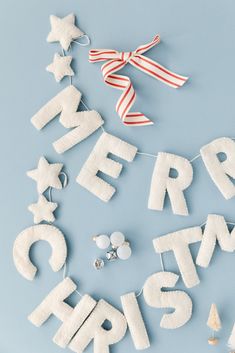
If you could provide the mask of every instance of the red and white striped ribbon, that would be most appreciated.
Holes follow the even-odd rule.
[[[135,126],[150,125],[154,123],[140,112],[129,112],[134,103],[136,98],[136,94],[130,79],[126,76],[114,74],[124,67],[128,63],[129,63],[138,69],[174,88],[179,88],[186,82],[188,78],[174,73],[170,71],[154,61],[142,55],[144,53],[156,45],[160,42],[160,36],[157,34],[151,42],[140,46],[134,52],[119,52],[115,50],[103,49],[92,49],[89,53],[89,62],[93,63],[97,62],[108,61],[107,63],[103,64],[101,68],[105,83],[115,88],[123,91],[123,92],[118,101],[116,106],[116,110],[125,125],[131,125]]]

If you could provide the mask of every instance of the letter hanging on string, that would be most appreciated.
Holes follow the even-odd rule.
[[[99,113],[93,110],[89,111],[84,111],[78,112],[77,110],[81,100],[81,93],[72,84],[63,90],[40,109],[31,119],[32,124],[39,130],[40,130],[59,114],[61,113],[59,121],[64,127],[69,129],[72,128],[69,132],[53,143],[53,145],[57,153],[63,153],[85,139],[99,128],[104,122]]]
[[[153,244],[156,252],[159,253],[163,253],[167,251],[173,251],[180,271],[184,282],[186,287],[190,288],[195,286],[199,284],[200,282],[192,256],[188,245],[201,241],[202,237],[202,231],[200,227],[192,227],[185,229],[179,231],[162,236],[153,240]]]
[[[123,338],[126,332],[127,326],[126,320],[123,314],[118,310],[104,300],[101,299],[91,314],[84,323],[80,330],[76,334],[70,344],[69,347],[72,351],[82,353],[86,348],[93,339],[94,341],[94,353],[109,353],[109,346],[118,342]],[[106,320],[110,322],[111,326],[111,329],[107,330],[104,328],[102,326]]]
[[[150,345],[148,334],[139,307],[136,296],[134,292],[132,292],[121,296],[121,301],[123,309],[132,338],[136,349],[138,350],[142,350],[147,349]]]
[[[223,216],[210,214],[212,215],[208,215],[207,221],[205,227],[203,234],[202,240],[197,257],[196,262],[198,266],[204,267],[208,267],[212,258],[217,240],[220,247],[223,251],[231,252],[235,251],[235,229],[234,227],[230,234],[226,222]]]
[[[226,199],[230,199],[235,196],[235,185],[228,177],[235,178],[235,142],[231,139],[226,137],[222,137],[217,139],[206,145],[201,148],[200,152],[201,156],[210,176],[224,197]],[[220,153],[224,153],[226,156],[226,160],[220,162],[218,155]]]
[[[192,314],[192,301],[188,294],[182,291],[162,291],[163,287],[171,288],[175,286],[179,278],[179,276],[171,272],[160,272],[152,275],[146,280],[143,290],[143,292],[146,303],[152,307],[159,308],[173,308],[176,310],[172,313],[163,315],[160,325],[162,328],[169,329],[175,329],[180,327],[187,323],[190,319]]]
[[[76,179],[78,183],[103,201],[108,202],[112,197],[115,192],[115,188],[96,175],[100,171],[114,178],[118,178],[121,172],[122,168],[122,164],[114,161],[106,156],[111,153],[129,162],[132,162],[135,156],[137,151],[136,147],[114,136],[104,132],[98,140],[89,157],[85,163]]]
[[[151,185],[148,204],[148,209],[163,211],[165,197],[167,192],[169,196],[174,214],[188,216],[188,210],[185,198],[183,192],[191,183],[193,179],[193,171],[191,163],[186,159],[180,156],[168,153],[162,152],[158,153],[152,177]],[[176,178],[170,177],[170,172],[172,168],[177,171],[178,175]]]
[[[101,66],[101,70],[106,84],[123,91],[123,92],[116,105],[116,110],[122,121],[125,125],[136,126],[150,125],[154,123],[141,112],[129,112],[134,103],[136,98],[136,94],[130,79],[127,76],[114,74],[123,68],[128,63],[147,74],[173,88],[179,88],[186,82],[188,78],[177,74],[170,71],[159,64],[143,55],[144,53],[160,43],[160,36],[156,35],[152,41],[146,44],[139,46],[134,52],[119,52],[115,50],[105,49],[92,49],[89,53],[89,61],[92,63],[107,61],[109,61]]]
[[[29,280],[33,280],[37,271],[37,269],[33,264],[30,259],[29,255],[31,247],[34,243],[40,240],[47,241],[51,246],[52,250],[52,254],[49,263],[53,271],[56,272],[60,270],[63,266],[65,262],[67,255],[67,248],[64,236],[60,230],[54,226],[46,224],[40,224],[25,229],[18,235],[14,243],[13,252],[13,257],[14,263],[19,273],[24,277]]]
[[[30,314],[28,318],[31,323],[38,327],[39,327],[47,321],[52,314],[56,316],[63,323],[55,335],[53,339],[54,342],[61,347],[65,348],[73,338],[75,334],[93,310],[97,304],[95,300],[88,295],[84,295],[78,304],[74,308],[65,302],[65,299],[71,295],[75,291],[77,287],[75,283],[68,277],[61,282],[53,289],[36,309]]]

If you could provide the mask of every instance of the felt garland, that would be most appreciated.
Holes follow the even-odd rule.
[[[133,160],[136,154],[143,155],[147,155],[156,158],[156,162],[152,176],[151,184],[148,203],[148,208],[152,210],[163,211],[166,193],[168,193],[173,211],[173,214],[186,216],[189,214],[186,200],[183,191],[190,186],[193,180],[193,174],[192,163],[197,157],[201,156],[207,170],[213,181],[225,198],[228,199],[235,196],[235,187],[229,177],[235,178],[235,142],[230,137],[222,137],[214,140],[200,149],[200,154],[193,159],[189,160],[181,156],[164,152],[160,152],[156,155],[141,152],[137,152],[137,147],[120,140],[116,137],[105,132],[103,126],[104,122],[99,113],[94,111],[76,112],[81,99],[81,94],[72,84],[62,91],[37,112],[31,120],[36,128],[41,129],[57,115],[61,112],[60,121],[66,128],[74,128],[58,140],[53,143],[54,148],[58,153],[62,153],[79,143],[95,132],[98,128],[102,128],[103,133],[97,142],[94,148],[77,177],[77,182],[103,201],[108,202],[111,198],[116,190],[96,175],[99,170],[115,178],[118,177],[121,171],[121,165],[107,157],[108,153],[113,153],[129,162]],[[126,152],[123,151],[123,146],[129,146],[132,155],[129,159],[125,157]],[[218,156],[219,152],[226,154],[226,160],[221,162]],[[173,168],[179,174],[174,178],[170,176],[170,172]],[[111,141],[119,141],[115,147],[115,142],[111,143]]]
[[[111,153],[131,163],[137,154],[157,157],[153,173],[148,205],[149,209],[163,210],[166,192],[169,196],[174,214],[188,215],[188,209],[183,191],[192,183],[193,177],[192,163],[198,156],[190,161],[183,157],[163,152],[153,155],[138,151],[136,147],[104,131],[102,126],[104,122],[98,112],[89,110],[81,112],[77,112],[81,99],[81,92],[72,84],[60,92],[40,109],[31,119],[34,126],[40,130],[59,114],[61,124],[70,131],[52,144],[58,153],[63,153],[88,137],[100,127],[103,132],[77,177],[77,182],[102,200],[108,202],[116,191],[113,187],[96,175],[100,171],[114,178],[118,178],[123,165],[107,157]],[[109,346],[120,341],[124,336],[128,326],[136,349],[143,350],[150,346],[149,338],[137,299],[138,295],[133,292],[122,295],[121,300],[123,313],[104,300],[95,301],[89,294],[81,295],[81,300],[73,307],[64,301],[76,290],[77,285],[67,276],[43,300],[28,317],[33,324],[38,327],[44,324],[53,313],[62,323],[52,340],[62,348],[69,347],[73,352],[82,353],[92,340],[94,343],[94,353],[109,353]],[[184,284],[189,288],[197,286],[200,282],[196,269],[196,265],[204,267],[209,266],[217,240],[222,251],[235,251],[235,229],[230,233],[223,217],[218,215],[208,215],[204,233],[200,226],[185,229],[159,237],[153,240],[154,249],[160,254],[173,250]],[[124,91],[117,104],[117,111],[126,125],[144,125],[153,123],[141,113],[129,113],[135,98],[135,92],[129,78],[113,74],[128,63],[175,88],[183,85],[188,78],[172,73],[141,54],[160,42],[160,37],[156,36],[152,42],[137,48],[134,52],[120,53],[112,50],[105,53],[101,50],[90,51],[90,62],[112,60],[102,66],[102,70],[105,82],[112,86],[118,85]],[[172,313],[163,315],[160,326],[166,329],[176,329],[187,323],[191,319],[193,303],[188,294],[182,291],[163,291],[162,287],[174,288],[179,278],[177,274],[163,270],[151,275],[146,281],[142,290],[146,303],[155,308],[174,308]],[[39,224],[25,229],[16,238],[13,249],[13,259],[18,272],[28,280],[34,280],[37,270],[29,256],[31,245],[40,240],[45,240],[51,245],[52,253],[49,263],[53,271],[58,271],[66,264],[67,248],[64,236],[58,228],[48,224]],[[211,178],[226,199],[235,196],[235,187],[229,177],[235,178],[235,142],[231,139],[224,137],[215,140],[200,149],[200,154]],[[62,186],[58,176],[63,165],[58,163],[50,165],[42,156],[36,169],[27,173],[36,182],[39,195],[39,203],[30,205],[29,209],[34,213],[36,224],[44,220],[49,222],[53,221],[53,211],[57,205],[51,202],[45,202],[43,192],[52,186],[60,190]],[[63,49],[67,50],[73,40],[85,34],[75,25],[75,16],[71,14],[62,19],[55,16],[50,17],[52,29],[47,38],[48,42],[59,41]],[[65,75],[73,76],[70,66],[71,57],[59,57],[55,54],[55,59],[61,63],[49,65],[48,70],[54,73],[56,80],[60,81]],[[195,265],[190,250],[189,244],[201,242]],[[225,152],[227,159],[221,163],[218,157],[219,152]],[[106,330],[103,325],[107,319],[112,325],[111,330]],[[179,174],[175,179],[170,176],[171,169],[175,169]]]
[[[39,327],[53,314],[63,323],[54,336],[53,341],[62,348],[68,347],[73,351],[82,353],[93,339],[94,343],[94,353],[109,352],[109,346],[121,340],[124,336],[128,325],[136,350],[143,350],[150,346],[149,338],[137,300],[137,296],[134,292],[121,295],[123,313],[102,299],[97,302],[87,294],[81,295],[81,299],[74,308],[65,303],[65,299],[75,291],[78,286],[67,276],[54,288],[34,311],[29,315],[29,319],[35,326]],[[193,287],[200,283],[188,244],[201,242],[196,262],[197,265],[207,267],[211,259],[217,241],[222,250],[230,252],[235,251],[235,227],[230,233],[227,224],[234,224],[226,221],[222,215],[208,215],[203,233],[201,226],[188,228],[155,238],[153,242],[156,252],[163,253],[170,250],[174,252],[179,269],[186,286]],[[163,315],[160,326],[166,329],[176,329],[187,323],[191,319],[193,303],[188,294],[180,290],[164,292],[162,288],[174,288],[179,278],[177,274],[163,270],[150,276],[146,281],[143,287],[143,295],[147,304],[156,308],[174,308],[173,313]],[[35,242],[42,239],[47,240],[51,245],[53,250],[50,263],[54,271],[61,269],[65,262],[66,256],[66,243],[63,235],[56,227],[49,225],[37,225],[26,229],[18,235],[14,244],[13,255],[15,266],[22,276],[30,280],[34,279],[36,270],[29,258],[30,247]],[[112,325],[112,329],[107,331],[102,325],[107,319]]]

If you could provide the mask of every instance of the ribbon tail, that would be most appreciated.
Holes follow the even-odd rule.
[[[118,101],[116,106],[116,110],[120,117],[122,121],[125,125],[136,126],[150,125],[154,123],[143,114],[139,112],[130,112],[131,109],[134,104],[136,98],[136,94],[130,79],[126,76],[113,75],[116,79],[121,80],[119,79],[125,80],[125,88],[122,88],[123,92]]]
[[[152,121],[143,114],[139,112],[130,112],[125,116],[123,120],[123,124],[127,126],[134,126],[132,127],[143,126],[152,125],[154,124],[153,121]]]
[[[182,76],[175,73],[167,69],[161,65],[154,61],[142,55],[136,55],[135,57],[131,58],[130,63],[138,69],[171,87],[176,88],[183,86],[188,79],[188,77]]]

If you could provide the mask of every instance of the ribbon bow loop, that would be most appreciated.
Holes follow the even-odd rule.
[[[130,79],[127,76],[114,74],[123,68],[128,63],[147,74],[164,83],[174,88],[179,88],[186,82],[188,78],[174,73],[165,68],[156,62],[144,56],[143,54],[155,46],[160,43],[160,36],[156,35],[152,41],[146,44],[139,46],[135,51],[129,52],[119,52],[115,50],[105,49],[94,49],[89,51],[89,62],[93,63],[97,62],[108,61],[102,65],[101,69],[105,83],[115,88],[123,91],[116,105],[116,110],[124,124],[137,126],[150,125],[154,123],[143,114],[139,112],[129,112],[134,103],[136,98],[136,94]]]

